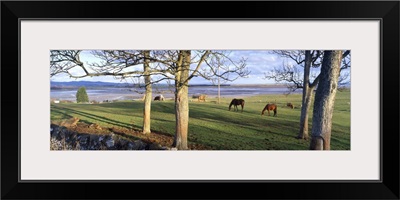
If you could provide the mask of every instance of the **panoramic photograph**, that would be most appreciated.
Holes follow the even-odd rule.
[[[50,151],[88,150],[156,150],[161,151],[202,150],[351,150],[350,114],[351,74],[351,50],[50,50]]]

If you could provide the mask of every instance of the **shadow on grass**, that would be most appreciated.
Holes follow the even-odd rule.
[[[351,148],[351,144],[348,143],[340,140],[341,139],[345,139],[343,138],[341,138],[331,137],[331,147],[333,146],[334,148],[339,147],[340,147],[344,148],[344,150],[350,150]],[[333,132],[332,134],[334,134]]]
[[[116,127],[120,127],[130,129],[132,129],[136,131],[142,131],[142,127],[136,126],[138,125],[129,124],[122,122],[114,120],[101,116],[81,111],[79,111],[68,108],[62,107],[64,108],[52,107],[52,112],[63,113],[58,110],[64,110],[68,112],[68,113],[72,113],[78,115],[83,116],[92,120],[101,122],[116,126]],[[116,130],[112,128],[107,128],[111,131],[118,135],[134,140],[140,139],[146,142],[151,142],[145,138],[141,138],[121,132]],[[172,135],[170,134],[152,130],[152,133],[165,136],[172,137]],[[82,121],[89,124],[94,123],[86,120],[80,120]],[[70,115],[64,114],[71,117],[69,117],[69,118],[73,117]],[[164,120],[167,121],[169,120]]]
[[[61,110],[56,110],[58,109],[60,109],[56,107],[52,105],[51,104],[51,109],[53,112],[61,115],[61,119],[69,119],[73,117],[74,116],[72,116],[60,111]]]
[[[129,124],[114,120],[104,117],[81,111],[79,111],[68,108],[63,107],[62,110],[69,111],[67,112],[79,115],[98,121],[116,126],[122,127],[125,128],[130,129],[134,126],[133,124]],[[60,109],[62,108],[54,108],[51,110],[57,112],[57,110],[55,109]],[[58,112],[60,112],[59,110]]]
[[[294,138],[297,135],[296,130],[298,123],[291,120],[285,120],[283,115],[279,115],[275,118],[267,116],[262,117],[258,114],[253,116],[250,112],[243,111],[243,113],[239,112],[228,111],[228,109],[218,105],[203,104],[204,106],[195,107],[190,109],[190,118],[201,120],[205,123],[209,122],[216,123],[223,121],[228,125],[245,129],[250,129],[257,134],[265,136],[271,144],[260,144],[264,142],[254,135],[242,135],[228,131],[224,131],[218,128],[212,128],[201,124],[197,125],[189,124],[189,133],[188,137],[189,142],[193,142],[222,150],[225,149],[237,150],[242,149],[250,149],[252,144],[259,146],[252,150],[260,149],[262,147],[273,149],[289,150],[291,149],[281,149],[291,145],[295,148],[300,148],[299,144],[293,144]],[[101,116],[77,110],[66,108],[58,108],[52,106],[52,110],[65,117],[72,113],[86,117],[93,120],[98,121],[120,127],[130,129],[134,128],[140,131],[142,127],[135,125],[122,122]],[[152,105],[153,110],[173,115],[174,107],[173,103],[168,103],[158,102]],[[205,137],[198,134],[203,132],[208,133],[216,133],[216,137],[209,141],[198,140],[199,137]],[[106,107],[114,108],[113,105],[118,105],[119,110],[134,106],[129,103],[114,104],[107,104]],[[169,123],[173,123],[175,119],[173,117],[171,120],[160,117],[153,117],[158,115],[152,114],[152,119]],[[152,130],[153,133],[170,137],[173,137],[174,133],[168,133]],[[116,133],[125,137],[134,139],[139,138],[128,134],[116,131]],[[338,147],[346,147],[346,143],[333,139],[333,142],[338,143]],[[289,126],[290,129],[282,133],[275,131]],[[244,140],[249,140],[249,146],[239,144]],[[287,138],[274,140],[273,135]],[[222,144],[231,142],[234,149],[228,147],[230,146]],[[94,108],[99,111],[102,106]],[[210,113],[210,110],[219,109]],[[190,130],[196,130],[197,134]],[[277,146],[279,143],[282,147]],[[231,139],[229,137],[236,137]],[[295,134],[290,134],[292,132]]]
[[[253,133],[247,134],[243,134],[239,129],[233,132],[228,130],[211,128],[199,125],[191,125],[189,133],[189,139],[203,145],[209,146],[215,149],[220,150],[306,150],[307,147],[303,144],[299,143],[297,139],[295,139],[294,135],[280,133],[273,131],[254,129]],[[240,127],[246,129],[250,129],[250,127]],[[203,134],[207,132],[207,135]]]

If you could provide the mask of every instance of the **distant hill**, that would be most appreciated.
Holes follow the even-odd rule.
[[[123,83],[103,82],[99,81],[94,82],[92,81],[78,81],[64,82],[60,82],[50,81],[51,89],[61,89],[78,88],[83,86],[87,88],[91,88],[108,87],[133,87],[133,84]],[[210,86],[214,86],[216,85],[208,84],[192,84],[188,86],[191,87],[199,87]],[[157,87],[168,87],[168,85],[164,84],[157,84]],[[221,84],[221,86],[230,86],[230,84]]]
[[[131,87],[131,85],[126,83],[117,83],[107,82],[95,81],[97,82],[89,81],[80,81],[62,82],[57,82],[51,81],[50,84],[51,88],[54,89],[74,88],[85,87],[89,88],[104,87]]]
[[[189,87],[206,87],[213,86],[214,87],[218,85],[208,84],[189,84]],[[220,84],[221,88],[223,86],[230,86],[230,84]]]
[[[91,81],[77,81],[63,82],[59,82],[51,81],[50,83],[51,89],[75,89],[83,86],[87,88],[94,88],[109,87],[126,88],[130,88],[134,87],[133,84],[123,83],[106,82],[96,81],[97,82]],[[224,87],[234,86],[237,87],[255,87],[253,86],[262,87],[286,87],[286,85],[280,84],[222,84],[219,86]],[[189,87],[216,87],[216,85],[210,84],[189,84]],[[166,84],[157,84],[155,87],[161,88],[168,87],[168,85]]]

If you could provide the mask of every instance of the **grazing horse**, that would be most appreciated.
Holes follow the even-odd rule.
[[[154,99],[154,101],[164,101],[164,99],[163,95],[158,95],[160,96],[156,96]]]
[[[292,103],[287,103],[287,107],[291,107],[289,108],[294,109],[294,107]]]
[[[232,100],[229,106],[229,111],[231,110],[231,106],[234,105],[234,111],[236,108],[236,111],[238,111],[238,107],[236,106],[241,105],[242,109],[241,113],[242,111],[243,113],[243,109],[245,102],[243,99],[236,99],[236,98]]]
[[[201,101],[205,102],[206,100],[207,95],[199,95],[198,98],[199,103]]]
[[[262,111],[261,115],[265,115],[264,114],[267,109],[268,112],[269,117],[270,115],[270,110],[273,110],[274,112],[274,118],[277,114],[277,105],[273,104],[267,104]]]

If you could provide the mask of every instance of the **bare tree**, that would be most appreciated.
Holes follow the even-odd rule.
[[[276,68],[265,75],[266,79],[272,79],[278,82],[283,82],[287,83],[288,93],[293,92],[298,89],[302,88],[302,101],[300,121],[300,128],[296,138],[301,139],[308,139],[309,135],[308,133],[309,127],[308,129],[309,112],[313,97],[313,91],[315,91],[320,79],[319,73],[312,73],[312,68],[319,68],[321,65],[324,51],[316,50],[307,50],[303,51],[273,51],[273,53],[287,59],[291,60],[295,62],[293,66],[286,64],[279,68]],[[348,78],[350,73],[346,72],[340,74],[340,85],[345,85],[349,83]],[[347,57],[343,63],[341,69],[341,71],[350,67],[350,57],[347,52],[343,57]],[[301,66],[303,69],[299,69]]]
[[[176,125],[175,136],[173,146],[180,150],[184,150],[188,149],[188,145],[187,141],[188,135],[189,109],[188,100],[188,89],[189,81],[194,77],[199,76],[209,80],[216,76],[223,78],[225,80],[233,80],[239,77],[246,77],[249,73],[245,67],[245,60],[234,61],[223,51],[199,50],[195,51],[185,50],[178,50],[176,51],[161,51],[155,52],[155,60],[162,61],[160,66],[160,68],[168,72],[163,74],[165,79],[173,79],[175,87],[175,111]],[[228,69],[224,73],[220,74],[217,73],[217,67],[223,67]],[[216,60],[223,60],[223,59],[227,61],[222,64],[221,62],[216,62]],[[236,74],[232,78],[227,75]]]
[[[118,50],[110,51],[104,50],[102,51],[93,51],[92,53],[97,57],[102,60],[101,64],[95,63],[91,64],[99,73],[113,71],[117,70],[119,74],[120,73],[128,68],[135,66],[139,64],[143,64],[143,73],[124,74],[120,74],[122,79],[126,79],[129,77],[144,78],[144,82],[145,92],[144,96],[143,119],[143,123],[142,134],[151,134],[151,110],[152,90],[151,69],[150,65],[151,61],[150,52],[149,50],[137,51],[139,50]]]
[[[343,53],[339,50],[340,51],[324,51],[324,56],[320,75],[321,79],[316,92],[313,112],[312,131],[312,138],[310,144],[310,150],[330,150],[331,129],[333,112],[335,100],[336,93],[338,88],[338,80],[341,69],[341,65]]]
[[[302,99],[301,113],[300,122],[300,129],[297,138],[302,139],[308,139],[308,112],[311,105],[313,95],[313,91],[317,85],[319,80],[319,75],[313,81],[310,79],[311,69],[313,67],[319,67],[321,63],[322,52],[315,50],[313,51],[309,50],[304,51],[274,51],[272,52],[282,57],[290,59],[298,65],[303,67],[303,72],[296,67],[283,66],[283,69],[276,69],[268,74],[266,74],[266,78],[271,79],[275,79],[276,82],[287,82],[288,84],[289,91],[294,91],[297,89],[302,88],[303,92]]]
[[[144,74],[145,88],[145,96],[144,100],[143,117],[143,134],[147,134],[151,133],[150,126],[151,116],[150,118],[151,112],[151,107],[152,93],[152,89],[150,73],[151,69],[150,68],[150,51],[143,51],[144,59],[143,69],[144,71],[143,76]]]
[[[188,133],[189,110],[188,105],[188,85],[190,80],[194,77],[200,76],[210,80],[213,76],[217,76],[226,80],[234,80],[239,77],[246,77],[249,73],[245,67],[245,59],[235,61],[228,56],[225,51],[198,50],[194,51],[188,50],[157,50],[153,51],[95,51],[92,53],[103,61],[96,63],[89,64],[90,70],[79,60],[79,51],[71,52],[63,52],[58,51],[52,52],[51,60],[52,75],[58,73],[66,73],[72,78],[81,78],[89,76],[116,76],[123,79],[135,77],[145,77],[146,93],[151,95],[150,85],[164,80],[169,81],[174,81],[176,130],[173,146],[180,150],[188,149],[187,137]],[[71,69],[75,67],[81,67],[83,74],[76,75],[71,73]],[[151,115],[146,115],[146,109],[150,98],[145,96],[145,106],[144,117],[148,117]],[[144,71],[138,70],[133,66],[144,64]],[[222,73],[217,73],[217,66],[227,69]],[[149,76],[158,77],[157,80],[149,81]],[[57,57],[61,54],[62,55],[66,54],[66,59]],[[67,63],[62,65],[60,61],[66,61]],[[147,65],[154,62],[153,66]],[[235,73],[234,77],[228,76]],[[224,60],[223,63],[218,61]],[[143,132],[146,133],[145,127]]]
[[[346,87],[350,85],[351,81],[350,77],[350,73],[348,70],[351,66],[351,51],[349,50],[347,50],[343,53],[342,58],[342,63],[340,68],[340,72],[338,80],[338,91],[342,91],[342,90],[346,89]]]
[[[220,51],[218,52],[214,52],[214,55],[218,55],[212,57],[208,60],[206,60],[208,66],[214,66],[209,68],[203,68],[200,73],[205,79],[210,80],[213,84],[218,86],[218,99],[217,103],[220,104],[220,87],[221,83],[225,83],[229,81],[233,81],[240,77],[246,77],[250,72],[242,68],[238,66],[241,65],[245,66],[246,59],[241,57],[241,61],[238,63],[232,61],[229,56],[231,53],[231,51]],[[240,76],[232,77],[232,72]],[[242,69],[244,70],[236,70],[238,69]]]
[[[152,91],[150,73],[151,73],[150,64],[150,51],[123,50],[125,51],[110,50],[92,51],[93,55],[101,60],[99,63],[95,62],[86,64],[81,61],[80,56],[81,50],[52,50],[50,53],[50,70],[51,76],[62,73],[66,73],[72,78],[78,78],[98,76],[111,76],[118,77],[121,79],[134,76],[139,77],[143,76],[145,80],[145,87],[146,89],[145,94],[143,122],[143,134],[147,134],[150,133],[150,118]],[[143,65],[143,71],[134,68],[139,65]],[[76,67],[82,69],[77,72],[72,70]]]

